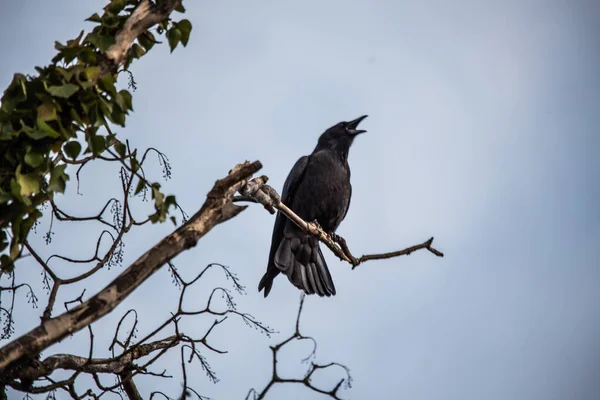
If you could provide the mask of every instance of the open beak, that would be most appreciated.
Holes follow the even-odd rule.
[[[362,120],[364,120],[369,115],[364,115],[352,121],[348,122],[347,127],[347,131],[351,136],[355,136],[359,134],[367,132],[368,131],[364,130],[356,129]]]

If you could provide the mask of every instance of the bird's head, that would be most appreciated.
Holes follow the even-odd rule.
[[[356,136],[367,131],[363,130],[357,128],[361,121],[368,117],[364,115],[356,119],[348,122],[340,122],[326,130],[320,137],[317,146],[315,150],[324,149],[328,149],[347,157],[349,149],[353,141]]]

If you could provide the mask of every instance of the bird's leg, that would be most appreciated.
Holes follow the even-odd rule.
[[[345,243],[345,239],[342,237],[338,235],[333,231],[331,232],[328,233],[328,234],[333,241],[341,244],[342,242]]]
[[[356,258],[354,257],[350,251],[346,241],[343,237],[338,235],[334,232],[330,232],[329,235],[333,241],[337,243],[340,247],[341,248],[343,253],[347,256],[353,266],[353,268],[357,266],[361,262]]]
[[[323,229],[319,223],[317,219],[313,220],[312,222],[319,230],[323,230]]]
[[[340,237],[338,236],[332,231],[333,232],[325,232],[330,238],[332,241],[337,242],[337,240],[336,239]],[[320,230],[323,231],[325,231],[321,225],[319,223],[317,219],[316,219],[311,222]]]
[[[344,242],[345,244],[345,240],[340,236],[335,233],[335,231],[329,231],[331,232],[326,232],[326,233],[330,238],[333,241],[339,243]],[[325,231],[316,219],[311,222],[317,227],[317,228],[323,231]]]

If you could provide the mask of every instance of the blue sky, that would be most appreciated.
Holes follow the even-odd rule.
[[[394,250],[432,237],[447,257],[438,259],[425,252],[402,258],[367,263],[353,271],[330,254],[325,254],[339,294],[329,299],[307,297],[302,329],[319,341],[318,362],[338,361],[350,367],[355,381],[347,397],[355,399],[596,399],[600,397],[600,265],[596,254],[600,246],[600,136],[600,85],[599,4],[592,1],[426,1],[308,1],[298,2],[253,1],[187,2],[187,16],[195,26],[188,47],[168,56],[167,45],[159,46],[131,68],[139,87],[134,96],[134,113],[121,133],[139,148],[154,146],[169,155],[174,177],[164,184],[190,215],[198,209],[213,183],[239,161],[260,159],[274,187],[280,190],[291,166],[300,156],[310,153],[323,130],[337,122],[370,114],[363,126],[370,131],[356,140],[350,153],[354,193],[349,213],[339,230],[356,254]],[[250,293],[238,299],[238,306],[281,332],[282,338],[292,332],[299,294],[285,279],[276,279],[271,296],[266,300],[254,290],[265,269],[274,218],[259,207],[251,207],[234,220],[215,229],[195,248],[175,259],[180,271],[189,276],[211,261],[229,265],[240,277]],[[0,25],[0,81],[6,87],[14,72],[29,72],[52,58],[54,40],[65,41],[89,26],[81,21],[104,5],[104,1],[11,2],[4,5]],[[270,375],[270,340],[232,319],[215,335],[215,344],[230,351],[226,356],[206,355],[222,381],[210,385],[197,365],[197,387],[201,393],[219,399],[243,398],[250,387],[262,387]],[[142,317],[142,332],[152,328],[173,309],[177,294],[166,270],[157,273],[111,315],[96,323],[94,329],[111,331],[123,311],[135,306]],[[62,199],[64,206],[82,213],[98,209],[107,193],[118,188],[115,171],[91,168],[84,173],[80,197],[72,193]],[[90,254],[95,238],[86,228],[57,227],[55,240],[46,253]],[[126,239],[125,264],[134,260],[172,228],[167,224],[140,230]],[[64,341],[44,354],[88,348],[85,333]],[[292,385],[278,390],[271,398],[322,399]],[[24,333],[36,323],[38,310],[20,309],[17,333]],[[119,273],[119,267],[101,273],[85,294],[91,295]],[[197,293],[198,303],[206,299],[206,289],[222,282],[216,272]],[[298,372],[295,362],[306,349],[300,345],[289,352],[288,370]],[[146,395],[155,388],[156,380],[140,378],[138,384]],[[175,394],[181,385],[177,377],[159,385]],[[178,371],[176,353],[160,365]],[[187,327],[200,334],[207,321],[195,321]],[[40,274],[32,265],[24,275],[35,281]],[[109,338],[98,338],[98,354],[105,351]]]

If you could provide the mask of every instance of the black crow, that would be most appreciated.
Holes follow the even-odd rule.
[[[291,170],[285,182],[282,193],[282,202],[307,222],[317,222],[324,231],[333,234],[345,217],[349,207],[352,191],[348,158],[349,149],[356,135],[367,131],[357,129],[360,122],[368,116],[364,115],[350,122],[341,122],[326,130],[320,137],[317,145],[311,155],[301,157]],[[309,294],[317,294],[321,296],[331,296],[337,293],[316,237],[303,231],[278,211],[273,231],[267,270],[259,284],[258,291],[264,290],[264,296],[267,297],[272,287],[274,278],[280,273],[284,273],[293,285]]]

